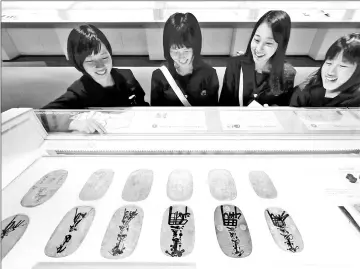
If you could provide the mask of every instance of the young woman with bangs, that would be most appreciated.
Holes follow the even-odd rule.
[[[325,59],[321,67],[304,82],[296,88],[291,99],[290,105],[296,107],[360,107],[360,33],[353,33],[340,38],[331,45],[326,54]]]
[[[68,38],[67,49],[67,53],[70,63],[79,71],[84,75],[77,80],[68,88],[66,93],[44,107],[47,109],[82,109],[88,107],[108,107],[140,105],[148,105],[144,100],[145,93],[130,69],[119,69],[113,68],[112,61],[112,49],[110,44],[106,37],[99,29],[92,25],[83,25],[72,30]]]
[[[219,103],[222,106],[249,106],[249,105],[288,106],[294,85],[294,80],[296,71],[291,64],[284,62],[286,51],[290,37],[291,25],[291,21],[289,15],[283,11],[269,11],[260,18],[256,24],[252,32],[245,54],[231,58],[226,68]]]
[[[112,61],[112,48],[107,38],[99,29],[92,25],[81,25],[70,32],[67,43],[67,53],[69,61],[83,75],[71,85],[63,95],[46,105],[41,109],[82,109],[90,107],[118,107],[141,106],[149,106],[144,100],[145,93],[130,69],[121,69],[113,68]],[[104,130],[101,125],[94,120],[69,120],[65,123],[61,124],[61,130],[74,130],[88,133],[99,132],[103,134]]]
[[[165,24],[163,38],[163,44],[164,54],[166,61],[162,67],[153,71],[151,82],[151,106],[216,106],[218,103],[218,94],[219,84],[216,70],[204,62],[201,58],[202,36],[200,27],[198,22],[194,15],[190,13],[175,13],[169,18]]]

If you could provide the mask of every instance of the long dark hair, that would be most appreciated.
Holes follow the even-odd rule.
[[[343,84],[335,91],[352,93],[360,88],[360,33],[351,33],[353,34],[346,35],[340,38],[333,43],[328,50],[322,63],[320,68],[312,75],[308,78],[304,85],[304,89],[309,90],[321,87],[323,87],[321,72],[323,66],[327,60],[332,60],[338,56],[341,52],[343,53],[342,57],[347,61],[353,64],[358,64],[352,76]]]
[[[285,11],[277,10],[271,10],[264,14],[257,22],[254,27],[249,41],[247,47],[244,57],[253,62],[253,59],[251,49],[251,43],[254,36],[259,26],[263,23],[267,23],[272,30],[273,35],[274,39],[278,45],[277,49],[273,56],[269,59],[269,63],[271,67],[269,85],[270,83],[270,90],[274,95],[278,95],[284,92],[283,82],[284,80],[284,67],[285,55],[290,37],[291,25],[291,20],[289,16]]]
[[[112,58],[112,49],[110,44],[108,40],[104,34],[96,27],[89,24],[85,24],[73,29],[70,33],[68,38],[67,45],[67,53],[69,61],[75,68],[84,74],[87,74],[83,66],[84,60],[90,55],[99,53],[101,49],[101,42],[105,45]]]
[[[163,37],[163,44],[164,56],[169,65],[169,68],[174,69],[174,62],[170,55],[170,48],[174,45],[179,48],[184,47],[193,49],[194,58],[193,63],[193,67],[195,68],[200,59],[201,50],[202,46],[202,36],[200,27],[198,22],[195,16],[191,13],[175,13],[169,17],[165,24],[164,28]]]

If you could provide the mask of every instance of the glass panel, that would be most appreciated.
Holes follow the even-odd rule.
[[[176,108],[108,108],[93,110],[79,110],[75,111],[63,110],[36,110],[35,112],[46,130],[51,134],[59,133],[72,135],[90,133],[97,135],[103,130],[107,135],[128,134],[191,134],[214,135],[230,134],[239,135],[259,134],[264,135],[293,135],[313,138],[317,134],[325,135],[342,134],[360,134],[360,109],[305,109],[283,108],[260,109],[248,108],[215,108]]]

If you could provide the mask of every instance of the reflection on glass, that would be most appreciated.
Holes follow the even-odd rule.
[[[129,111],[84,111],[70,112],[42,110],[36,112],[44,127],[49,132],[67,132],[91,134],[92,133],[121,133],[121,130],[129,127],[135,112]]]
[[[310,134],[309,138],[314,139],[313,134],[323,134],[328,135],[341,133],[360,135],[360,109],[307,109],[285,108],[244,108],[240,110],[236,108],[193,108],[189,109],[179,108],[158,109],[148,108],[118,108],[114,110],[86,110],[78,111],[40,110],[34,111],[48,133],[77,134],[105,134],[109,135],[122,134],[203,134],[207,135],[226,134],[232,134],[247,135],[251,134],[274,135],[306,135]],[[97,125],[90,129],[81,129],[81,122],[87,122],[91,121]]]

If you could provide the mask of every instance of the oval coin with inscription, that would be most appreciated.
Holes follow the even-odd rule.
[[[28,226],[29,222],[29,217],[26,215],[22,214],[18,214],[12,216],[5,219],[1,222],[1,242],[0,240],[1,248],[1,255],[2,259],[6,256],[15,245],[18,242],[25,232]]]
[[[106,232],[102,242],[101,251],[101,255],[106,258],[111,259],[125,258],[131,255],[135,249],[137,245],[138,240],[140,236],[144,214],[142,209],[140,207],[133,205],[128,205],[120,208],[115,212],[109,224]]]
[[[95,209],[90,206],[79,206],[75,207],[68,212],[59,224],[51,236],[45,248],[45,254],[50,257],[54,257],[55,258],[68,256],[75,252],[79,247],[86,236],[94,218],[95,214]]]
[[[300,252],[304,249],[304,244],[301,235],[292,218],[286,211],[280,208],[274,207],[270,207],[265,210],[265,216],[268,227],[273,238],[275,242],[282,250],[294,253],[296,252]]]
[[[262,198],[273,199],[277,197],[277,191],[272,181],[268,175],[263,171],[251,171],[249,174],[249,178],[252,186],[257,195]]]
[[[79,195],[79,199],[86,201],[96,200],[101,198],[104,196],[112,182],[114,176],[114,172],[110,169],[100,169],[93,173],[88,180],[82,189]]]
[[[234,200],[237,196],[237,192],[235,182],[231,174],[228,170],[222,169],[214,169],[209,172],[208,177],[208,182],[212,196],[216,199],[222,201],[230,200]]]
[[[33,185],[21,200],[21,205],[24,207],[34,207],[42,204],[49,200],[58,190],[62,186],[66,179],[68,174],[67,170],[54,170],[56,171],[49,172]]]
[[[165,212],[163,218],[161,230],[160,241],[161,248],[163,253],[167,256],[172,257],[183,257],[191,253],[194,247],[195,239],[195,230],[194,215],[192,211],[188,206],[180,205],[175,205],[169,207]]]
[[[167,185],[167,194],[170,199],[176,201],[184,201],[190,199],[192,195],[193,191],[193,181],[192,174],[187,170],[173,170],[169,176],[169,177]]]
[[[230,257],[237,258],[242,258],[246,257],[250,255],[252,251],[252,242],[249,229],[245,218],[243,214],[239,208],[233,205],[225,204],[227,205],[221,205],[217,207],[214,213],[214,221],[216,234],[219,245],[224,254]]]
[[[148,196],[150,192],[152,186],[153,180],[153,171],[151,170],[145,169],[141,169],[135,171],[130,174],[127,180],[123,189],[122,195],[122,199],[129,202],[133,202],[145,200]]]

